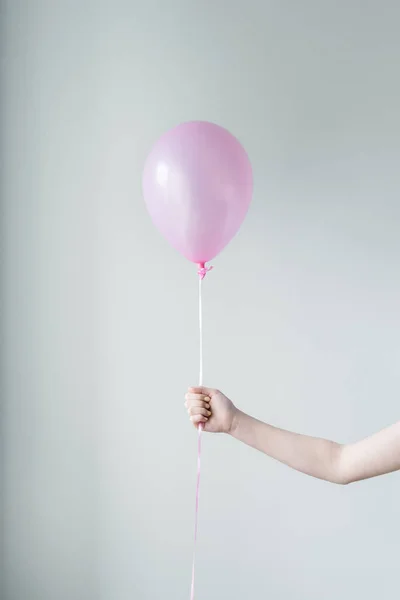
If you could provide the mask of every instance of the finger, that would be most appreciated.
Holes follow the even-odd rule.
[[[189,387],[188,392],[194,394],[199,394],[207,396],[211,396],[214,390],[213,389],[202,386],[197,386],[193,387]]]
[[[204,408],[208,410],[210,410],[210,405],[208,402],[202,401],[186,401],[185,403],[185,407],[189,409],[193,407],[199,407]]]
[[[201,395],[194,394],[192,395],[188,394],[184,397],[186,398],[185,405],[188,409],[191,406],[201,406],[209,409],[210,407],[210,403],[211,401],[209,397]]]
[[[207,417],[205,417],[201,415],[194,415],[190,417],[191,422],[196,426],[201,423],[205,423],[208,421]]]
[[[206,417],[210,417],[212,412],[202,407],[190,407],[188,411],[189,415],[193,415],[191,416],[198,415],[202,415]]]
[[[202,395],[198,394],[186,394],[185,399],[186,399],[186,403],[189,407],[189,405],[194,405],[198,404],[200,405],[205,404],[210,405],[211,399],[207,396]]]
[[[206,395],[202,394],[188,393],[185,395],[185,399],[189,401],[205,401],[209,403],[210,401],[210,397]]]

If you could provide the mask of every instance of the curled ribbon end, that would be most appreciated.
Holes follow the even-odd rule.
[[[199,263],[198,266],[198,270],[197,272],[200,279],[201,280],[203,280],[207,274],[207,273],[213,269],[213,266],[211,266],[207,267],[205,263]]]

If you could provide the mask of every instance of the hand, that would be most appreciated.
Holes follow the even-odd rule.
[[[234,405],[224,394],[217,390],[204,387],[191,387],[185,397],[186,399],[185,405],[188,410],[189,415],[193,425],[197,428],[201,422],[206,432],[219,433],[232,433],[235,423],[235,421],[238,411]]]

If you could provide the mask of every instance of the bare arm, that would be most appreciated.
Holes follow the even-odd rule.
[[[314,477],[339,484],[345,484],[400,470],[400,422],[378,432],[371,436],[353,444],[343,445],[330,441],[299,434],[276,428],[253,418],[238,410],[226,396],[217,390],[203,387],[199,388],[190,388],[186,398],[186,404],[193,424],[197,427],[199,423],[203,424],[205,431],[227,433],[235,438],[296,470]]]
[[[279,461],[294,469],[314,477],[339,484],[345,484],[377,476],[400,469],[400,422],[354,444],[342,445],[331,441],[298,434],[276,428],[256,420],[243,413],[238,412],[234,421],[231,433],[233,437]]]

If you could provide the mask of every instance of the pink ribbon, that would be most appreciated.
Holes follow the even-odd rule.
[[[198,528],[199,502],[200,483],[201,467],[201,457],[202,437],[202,433],[203,427],[201,423],[198,428],[198,446],[197,469],[196,496],[195,509],[195,517],[194,540],[193,560],[192,567],[192,573],[191,592],[190,599],[194,600],[195,582],[196,553],[197,546]]]
[[[200,279],[203,280],[208,272],[212,270],[213,268],[213,266],[206,267],[205,263],[201,263],[200,265],[199,263],[198,274]]]

